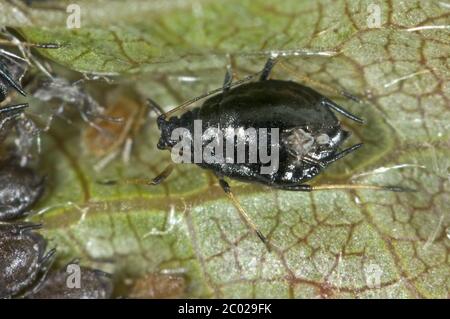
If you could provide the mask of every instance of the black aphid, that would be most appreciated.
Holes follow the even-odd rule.
[[[53,259],[54,250],[49,251],[46,255],[46,242],[44,238],[33,230],[39,228],[38,225],[23,223],[17,223],[15,224],[0,224],[0,250],[1,254],[0,263],[0,298],[9,298],[24,293],[24,291],[40,285],[43,281]]]
[[[247,223],[266,244],[266,239],[250,219],[231,191],[229,184],[223,178],[228,177],[244,181],[261,183],[277,189],[300,191],[310,191],[324,189],[360,188],[402,191],[404,188],[367,185],[333,185],[311,186],[304,183],[321,173],[332,163],[360,148],[363,144],[357,144],[343,150],[339,148],[351,134],[343,129],[335,113],[338,113],[362,125],[363,120],[349,112],[325,96],[310,88],[291,81],[269,80],[270,73],[276,61],[276,58],[270,58],[260,73],[259,81],[250,83],[247,79],[232,83],[232,73],[228,69],[222,89],[216,90],[189,101],[166,113],[154,102],[150,100],[151,105],[160,113],[157,120],[161,135],[158,145],[159,149],[174,149],[181,139],[177,134],[174,139],[173,134],[176,129],[183,128],[195,139],[195,121],[201,120],[203,133],[210,128],[217,128],[222,136],[226,136],[230,127],[233,132],[250,129],[277,128],[279,132],[279,138],[275,139],[271,132],[268,137],[270,145],[275,145],[279,151],[279,167],[269,173],[261,174],[261,168],[265,165],[258,156],[257,162],[237,161],[238,145],[234,139],[234,157],[229,161],[208,162],[204,161],[196,162],[200,167],[212,170],[217,175],[222,188],[235,205]],[[192,103],[213,94],[217,94],[205,100],[202,106],[183,113],[180,117],[168,116]],[[172,170],[171,164],[160,175],[151,181],[143,180],[137,182],[151,184],[158,184],[168,176]],[[260,148],[258,139],[245,136],[245,149],[249,149],[256,143]],[[211,136],[201,135],[201,143],[202,149],[211,142]],[[194,158],[195,145],[189,151],[188,158]]]
[[[36,203],[43,193],[44,187],[44,178],[35,173],[32,169],[18,165],[10,161],[7,163],[0,164],[0,221],[6,221],[21,218],[26,214],[31,206]]]
[[[50,271],[45,282],[40,286],[38,290],[28,296],[28,298],[35,299],[107,299],[111,298],[113,287],[111,277],[109,274],[102,271],[85,267],[80,267],[77,262],[76,263],[72,263],[62,269],[54,271]],[[79,282],[77,282],[78,278],[75,277],[79,275]]]

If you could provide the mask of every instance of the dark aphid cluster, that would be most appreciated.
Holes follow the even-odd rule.
[[[31,169],[21,165],[15,156],[9,156],[0,163],[0,298],[26,297],[33,298],[110,298],[112,290],[112,281],[105,273],[80,266],[80,285],[75,287],[68,287],[66,280],[66,270],[51,269],[55,254],[55,249],[47,250],[47,243],[43,236],[35,231],[42,226],[24,222],[19,220],[28,215],[32,206],[37,202],[44,192],[44,178],[36,173]],[[4,104],[11,97],[11,92],[16,91],[22,95],[26,95],[20,83],[26,69],[21,64],[14,60],[14,56],[1,49],[0,54],[0,104]],[[0,107],[0,143],[4,141],[11,131],[13,127],[17,127],[18,119],[28,104],[18,104]]]
[[[14,223],[0,223],[0,249],[2,258],[0,260],[0,298],[24,297],[35,299],[101,299],[110,298],[113,290],[112,281],[109,275],[101,271],[84,267],[79,267],[77,263],[72,263],[71,266],[78,266],[78,274],[69,271],[67,267],[60,269],[51,268],[56,250],[52,249],[47,252],[45,239],[34,230],[40,229],[40,225],[21,222]],[[74,279],[69,278],[74,275]]]
[[[36,230],[42,226],[25,222],[17,221],[28,215],[30,207],[41,197],[44,187],[44,179],[32,170],[10,162],[3,165],[0,169],[0,250],[2,258],[0,260],[0,298],[19,297],[42,298],[110,298],[112,289],[112,283],[110,278],[103,272],[82,267],[80,271],[81,278],[79,287],[68,287],[63,279],[67,277],[65,270],[58,270],[50,269],[56,249],[52,249],[46,253],[46,241]]]
[[[0,298],[8,298],[24,294],[28,290],[33,290],[42,283],[53,259],[55,250],[51,250],[46,254],[46,241],[41,235],[34,231],[41,226],[22,222],[12,222],[24,217],[32,206],[42,194],[44,189],[43,178],[37,175],[33,170],[19,165],[15,159],[8,159],[0,163],[0,250],[2,258],[0,260]],[[4,53],[0,57],[0,103],[6,100],[13,89],[23,95],[26,95],[19,82],[23,74],[23,68]],[[5,140],[17,118],[28,105],[24,104],[6,106],[0,109],[0,131],[1,141]]]

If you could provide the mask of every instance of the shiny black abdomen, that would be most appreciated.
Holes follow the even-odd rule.
[[[332,127],[339,125],[339,121],[331,110],[321,103],[327,98],[312,89],[291,81],[269,80],[265,81],[253,82],[241,85],[227,92],[216,95],[206,100],[201,107],[194,109],[183,114],[180,118],[180,123],[186,124],[195,119],[201,119],[204,127],[245,127],[266,128],[277,127],[283,129],[309,125],[315,127],[327,126]]]

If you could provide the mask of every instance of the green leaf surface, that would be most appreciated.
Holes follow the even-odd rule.
[[[212,174],[193,165],[180,165],[166,183],[153,187],[127,185],[109,186],[97,184],[97,180],[156,175],[170,160],[169,154],[157,150],[158,131],[152,118],[136,136],[130,162],[125,164],[119,157],[100,171],[93,169],[99,160],[89,150],[85,127],[56,127],[44,137],[42,167],[49,177],[49,187],[40,207],[48,210],[32,219],[45,223],[44,232],[52,244],[57,246],[61,259],[81,258],[83,262],[113,272],[118,283],[152,274],[172,273],[186,281],[183,296],[195,297],[338,298],[343,297],[448,298],[450,286],[449,130],[450,126],[449,6],[439,1],[251,1],[139,1],[79,1],[82,12],[80,29],[70,30],[65,27],[67,12],[56,8],[22,9],[26,20],[18,21],[17,13],[1,17],[0,23],[16,26],[29,42],[55,42],[62,45],[61,49],[39,51],[46,57],[70,69],[87,73],[118,75],[112,79],[119,85],[131,86],[144,97],[150,97],[168,109],[181,102],[221,85],[226,64],[231,62],[238,79],[261,69],[269,51],[276,51],[287,55],[274,69],[273,78],[305,82],[367,120],[367,125],[359,126],[343,120],[344,125],[354,133],[350,143],[365,142],[364,148],[336,163],[313,183],[352,183],[407,186],[418,190],[413,193],[349,190],[306,193],[280,191],[257,185],[232,182],[232,188],[252,219],[277,248],[271,252],[245,227],[232,204],[226,198]],[[368,28],[368,6],[379,5],[381,16],[381,28]],[[362,98],[365,103],[357,104],[335,93],[343,89]],[[7,11],[10,4],[2,4]]]

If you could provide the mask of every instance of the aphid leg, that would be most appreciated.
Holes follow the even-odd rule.
[[[149,181],[147,179],[147,184],[150,185],[157,185],[161,183],[169,177],[173,171],[174,167],[174,164],[171,163],[157,176]]]
[[[338,184],[316,185],[313,186],[304,184],[292,185],[275,185],[274,187],[282,190],[293,191],[298,191],[309,192],[323,190],[351,190],[349,189],[358,190],[379,190],[383,191],[404,192],[415,192],[415,190],[407,187],[397,186],[383,186],[373,185],[351,184]]]
[[[336,161],[353,152],[363,146],[363,143],[358,143],[334,155],[332,158],[328,159],[325,161],[326,165],[328,165]]]
[[[8,70],[5,64],[0,61],[0,78],[4,79],[7,83],[20,93],[21,95],[26,96],[26,94],[23,90],[20,84],[15,81]]]
[[[226,68],[226,71],[223,86],[223,91],[224,93],[229,91],[232,83],[233,77],[232,69],[230,64],[228,64]]]
[[[273,56],[271,55],[266,62],[263,69],[260,77],[260,81],[264,81],[269,79],[270,74],[274,66],[278,60],[276,56]]]
[[[231,190],[231,188],[227,182],[226,182],[222,176],[216,174],[219,180],[219,183],[222,188],[226,194],[238,211],[241,217],[245,222],[250,229],[259,237],[261,241],[265,244],[269,251],[271,250],[270,244],[268,240],[267,239],[257,227],[250,217],[241,205],[237,198],[236,198]]]
[[[377,190],[397,192],[415,192],[416,190],[406,187],[391,185],[382,186],[374,185],[352,184],[330,184],[328,185],[323,185],[311,186],[311,191],[324,190],[335,190],[342,189],[347,190],[351,189],[358,190]]]
[[[35,230],[42,228],[42,225],[40,224],[36,224],[27,223],[19,225],[18,230],[19,233],[22,234],[23,234],[30,231]]]
[[[364,124],[364,120],[349,112],[329,99],[326,99],[322,101],[322,103],[323,105],[328,107],[339,113],[356,122],[360,124]]]
[[[44,256],[42,260],[42,264],[47,268],[50,268],[52,263],[53,263],[56,252],[56,249],[53,248]]]
[[[25,104],[9,105],[0,109],[0,114],[6,113],[10,113],[17,114],[21,111],[22,111],[29,106],[26,102]]]
[[[174,165],[175,164],[171,163],[159,174],[154,178],[152,179],[145,178],[133,179],[126,179],[122,182],[125,184],[136,185],[151,185],[151,186],[160,184],[161,183],[168,178],[173,171]],[[103,185],[115,185],[119,183],[119,181],[115,180],[107,180],[97,182]]]
[[[317,166],[321,166],[319,167],[324,168],[327,166],[321,161],[319,161],[308,156],[303,156],[302,159],[302,161],[308,164],[316,165]]]

